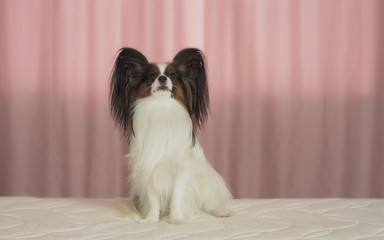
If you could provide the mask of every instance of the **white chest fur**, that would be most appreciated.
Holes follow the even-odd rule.
[[[133,128],[134,134],[131,138],[130,151],[130,156],[132,195],[138,199],[136,206],[143,217],[144,222],[157,222],[160,216],[170,212],[170,221],[175,223],[186,222],[201,211],[207,212],[216,216],[227,216],[231,213],[223,207],[231,196],[222,179],[208,163],[197,140],[193,146],[192,141],[192,121],[186,109],[178,102],[172,98],[156,94],[138,101],[135,107],[133,117]]]
[[[178,102],[172,98],[157,96],[151,96],[140,100],[136,103],[133,118],[133,127],[134,135],[131,144],[131,156],[134,155],[135,160],[146,164],[148,166],[153,166],[157,164],[161,161],[175,161],[192,148],[192,123],[189,115],[183,106]]]

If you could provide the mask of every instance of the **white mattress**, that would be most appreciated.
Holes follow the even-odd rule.
[[[107,210],[114,200],[96,199],[52,199],[21,197],[0,197],[0,239],[90,239],[94,240],[103,239],[261,239],[265,240],[276,239],[370,239],[384,239],[384,199],[299,199],[253,200],[234,200],[231,206],[234,215],[228,218],[217,218],[210,216],[201,216],[193,222],[188,224],[172,225],[164,221],[151,225],[140,224],[109,215]]]

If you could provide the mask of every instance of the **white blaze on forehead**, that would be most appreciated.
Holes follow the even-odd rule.
[[[168,65],[168,63],[156,63],[157,67],[159,68],[160,74],[152,84],[151,87],[152,96],[153,95],[161,97],[168,97],[166,98],[172,97],[172,90],[173,86],[172,82],[170,78],[165,76],[165,72],[166,68]],[[161,83],[159,79],[161,75],[166,77],[166,81],[164,82],[163,80],[165,79],[162,79]]]
[[[159,64],[155,64],[159,67],[160,71],[160,74],[163,75],[164,75],[166,67],[167,67],[168,63],[157,63]]]

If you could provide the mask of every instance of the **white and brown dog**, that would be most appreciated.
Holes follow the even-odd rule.
[[[132,199],[125,203],[139,212],[141,217],[140,222],[151,223],[157,222],[163,216],[169,214],[171,223],[183,223],[191,220],[201,212],[205,212],[218,217],[225,217],[230,216],[230,210],[226,208],[231,195],[220,175],[210,166],[195,135],[196,130],[202,127],[207,117],[209,109],[209,99],[204,58],[203,53],[197,49],[184,49],[177,54],[171,63],[165,63],[157,64],[148,62],[145,56],[136,50],[129,48],[122,48],[116,60],[111,81],[110,97],[112,114],[123,133],[130,141],[130,178]]]

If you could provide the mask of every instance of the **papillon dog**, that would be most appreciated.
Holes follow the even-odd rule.
[[[209,164],[198,141],[195,136],[197,129],[201,129],[207,118],[209,111],[209,98],[204,54],[199,50],[192,48],[185,49],[179,52],[170,63],[149,63],[145,56],[137,50],[130,48],[122,48],[117,56],[111,78],[110,93],[111,111],[117,125],[128,140],[130,145],[129,162],[130,169],[131,199],[125,204],[134,208],[130,210],[138,212],[140,217],[139,222],[154,223],[167,214],[171,223],[184,223],[192,220],[201,213],[205,212],[217,217],[228,217],[231,213],[227,206],[232,197],[225,183],[221,177]]]

